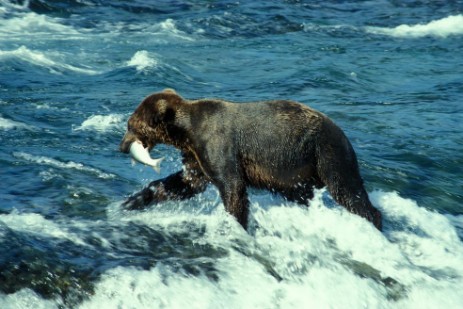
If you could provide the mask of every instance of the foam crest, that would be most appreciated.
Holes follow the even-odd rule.
[[[42,309],[63,308],[52,300],[46,300],[37,295],[36,293],[29,289],[23,289],[13,294],[4,295],[0,292],[0,308],[11,309],[22,309],[27,308]]]
[[[393,242],[398,244],[401,251],[415,266],[421,267],[431,273],[440,274],[456,272],[463,275],[463,265],[461,261],[463,258],[463,245],[459,238],[455,227],[447,217],[420,207],[414,201],[402,198],[396,193],[386,193],[379,191],[371,193],[372,202],[386,206],[382,209],[393,223],[400,225],[400,229],[394,229],[389,231],[389,239]],[[441,263],[445,260],[445,264]]]
[[[178,29],[173,19],[166,19],[166,20],[162,22],[148,27],[146,30],[154,33],[157,34],[167,35],[167,36],[185,40],[189,41],[193,41],[193,39],[189,35],[182,31]]]
[[[49,69],[51,73],[60,74],[64,71],[69,71],[81,74],[94,75],[100,72],[90,69],[77,67],[69,64],[57,61],[52,60],[49,56],[41,52],[37,51],[31,50],[24,46],[17,48],[19,49],[6,51],[0,50],[0,59],[7,59],[11,58],[16,59],[30,63],[37,66],[43,67]],[[57,56],[62,58],[62,55],[57,55]]]
[[[145,50],[141,50],[143,51],[137,51],[134,55],[126,64],[130,66],[136,67],[136,70],[140,72],[148,68],[155,67],[159,64],[159,62]]]
[[[0,221],[11,229],[23,232],[34,234],[41,236],[51,237],[56,238],[69,240],[77,244],[81,245],[85,245],[85,242],[79,237],[75,234],[68,231],[67,228],[61,226],[52,221],[46,219],[39,214],[34,213],[30,213],[20,214],[15,212],[5,215],[0,215]]]
[[[111,179],[116,177],[114,174],[106,173],[98,169],[91,167],[86,166],[83,164],[70,161],[68,162],[63,162],[55,159],[42,156],[37,156],[21,152],[14,152],[13,155],[15,158],[41,165],[45,165],[65,169],[71,169],[93,174],[100,178],[107,179]]]
[[[125,116],[118,114],[112,114],[108,115],[95,115],[91,116],[87,119],[78,127],[74,129],[75,131],[82,130],[86,131],[87,130],[102,132],[107,132],[121,127],[124,121]]]
[[[119,22],[112,22],[102,21],[99,25],[99,29],[101,29],[105,32],[113,34],[119,34],[129,32],[134,32],[143,33],[149,36],[150,40],[154,40],[158,43],[168,43],[173,40],[190,41],[194,41],[194,39],[187,33],[178,29],[176,22],[172,19],[167,19],[163,21],[158,23],[146,22],[135,23]]]
[[[57,35],[61,36],[66,35],[80,35],[80,33],[72,27],[62,24],[62,20],[58,18],[53,18],[46,15],[41,15],[31,12],[16,12],[15,16],[11,18],[0,18],[0,36],[6,36],[14,34],[17,35],[28,36],[40,34]],[[5,9],[2,13],[4,14],[8,12],[8,9]]]
[[[21,2],[17,3],[12,2],[8,0],[0,0],[0,4],[4,7],[5,10],[9,9],[20,10],[24,10],[28,9],[30,2],[30,0],[25,0]]]
[[[165,281],[165,277],[175,277],[175,274],[161,266],[149,271],[145,271],[129,268],[117,268],[108,272],[103,277],[95,292],[95,296],[89,301],[82,304],[80,308],[101,308],[101,306],[116,308],[205,308],[214,308],[213,303],[208,303],[209,298],[211,298],[210,289],[214,289],[213,284],[207,284],[203,279],[183,278]],[[125,282],[117,287],[116,282]],[[197,292],[201,289],[201,293]]]
[[[428,24],[408,25],[400,25],[393,28],[371,27],[366,28],[367,32],[397,37],[412,38],[416,38],[428,36],[441,37],[443,38],[454,35],[463,35],[463,15],[455,15],[426,23]]]
[[[14,121],[9,119],[3,118],[0,115],[0,130],[20,129],[26,129],[30,130],[31,128],[31,127],[23,123]]]

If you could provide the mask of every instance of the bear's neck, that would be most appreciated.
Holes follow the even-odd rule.
[[[165,125],[165,138],[164,143],[175,147],[179,149],[184,151],[191,148],[191,139],[190,135],[191,127],[190,115],[187,113],[189,112],[184,109],[188,109],[189,105],[183,106],[183,103],[182,106],[178,106],[176,112],[176,116],[174,121]]]

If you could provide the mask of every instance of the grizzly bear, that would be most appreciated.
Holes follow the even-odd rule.
[[[324,114],[300,103],[284,100],[278,100],[248,103],[236,103],[215,99],[186,100],[172,90],[168,90],[150,95],[143,100],[128,120],[127,131],[120,145],[120,150],[127,154],[133,142],[141,143],[150,150],[159,143],[172,145],[182,152],[184,169],[165,178],[153,181],[146,187],[126,200],[123,205],[129,209],[139,209],[154,203],[170,200],[184,200],[204,191],[209,183],[216,185],[226,209],[247,230],[249,201],[247,195],[247,187],[263,189],[280,194],[288,200],[308,205],[314,189],[326,186],[334,200],[351,212],[367,219],[381,231],[381,213],[371,204],[361,178],[354,149],[342,130]]]

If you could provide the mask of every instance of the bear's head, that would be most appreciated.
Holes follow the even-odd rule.
[[[128,153],[132,143],[137,141],[142,143],[144,147],[150,150],[157,144],[161,143],[166,144],[174,144],[180,139],[183,134],[182,130],[178,125],[177,121],[178,117],[179,107],[184,104],[184,100],[173,90],[167,89],[161,92],[152,94],[145,98],[130,117],[128,121],[126,134],[120,144],[120,152]]]

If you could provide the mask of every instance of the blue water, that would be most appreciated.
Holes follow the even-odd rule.
[[[0,308],[111,308],[360,308],[461,308],[463,304],[463,26],[463,1],[188,1],[0,0],[0,251]],[[250,233],[245,233],[226,212],[214,187],[189,201],[156,205],[145,211],[124,211],[120,205],[124,198],[152,180],[182,169],[178,150],[160,144],[152,155],[166,157],[160,175],[140,165],[132,166],[128,157],[117,151],[128,117],[147,94],[171,87],[186,98],[216,97],[241,102],[281,98],[302,102],[328,115],[346,132],[356,151],[370,199],[384,214],[384,233],[377,232],[372,225],[335,204],[325,190],[318,191],[310,208],[289,203],[266,192],[251,192]]]

